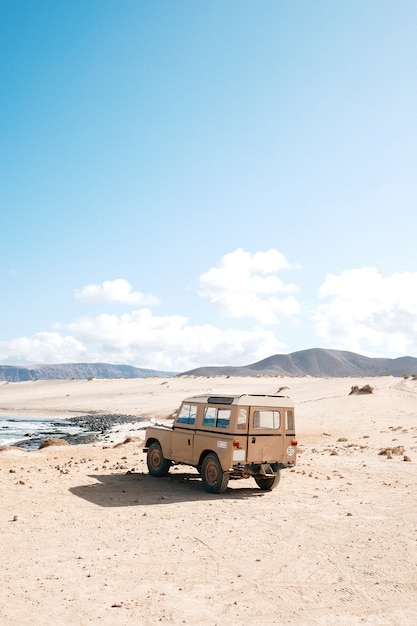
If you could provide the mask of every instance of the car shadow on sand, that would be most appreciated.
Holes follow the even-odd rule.
[[[231,480],[226,491],[221,494],[210,494],[205,491],[200,476],[196,473],[183,473],[162,478],[155,478],[147,474],[136,472],[128,472],[124,474],[97,474],[89,475],[95,482],[70,488],[70,492],[74,495],[101,507],[114,507],[160,505],[191,501],[211,501],[218,499],[238,500],[265,496],[269,492],[262,491],[257,487],[236,486],[242,481]]]

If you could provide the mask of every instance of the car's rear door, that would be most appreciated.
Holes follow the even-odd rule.
[[[277,408],[265,407],[252,407],[250,411],[248,439],[248,446],[247,459],[248,463],[259,463],[280,461],[283,455],[284,437],[283,438],[284,422],[283,410]]]

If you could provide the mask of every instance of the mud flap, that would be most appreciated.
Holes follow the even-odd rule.
[[[258,473],[259,476],[266,477],[272,477],[276,475],[276,472],[273,471],[269,463],[263,463],[265,464],[261,464],[260,469]]]

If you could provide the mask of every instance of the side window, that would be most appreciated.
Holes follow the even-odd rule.
[[[213,407],[206,407],[204,411],[203,424],[203,426],[207,426],[214,427],[216,419],[217,409]]]
[[[195,422],[196,414],[197,410],[197,406],[195,405],[184,404],[181,408],[180,413],[177,419],[177,423],[190,424],[194,424]]]
[[[210,407],[206,407],[204,411],[203,426],[209,427],[213,427],[225,429],[229,428],[230,421],[231,411],[230,409]]]
[[[280,429],[280,412],[275,410],[256,410],[253,415],[254,425],[254,429]]]
[[[247,413],[246,409],[240,408],[238,413],[237,426],[237,430],[246,430],[247,417]]]
[[[216,427],[226,429],[229,427],[231,411],[230,409],[220,409],[219,407],[218,411]]]
[[[289,410],[287,410],[286,413],[286,430],[294,430],[294,416],[293,411]]]

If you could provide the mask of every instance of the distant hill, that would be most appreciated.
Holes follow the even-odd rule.
[[[144,378],[152,376],[161,377],[171,377],[175,373],[156,370],[139,368],[128,365],[118,365],[102,363],[70,363],[66,364],[38,365],[28,367],[22,366],[18,366],[0,365],[0,380],[12,382],[17,382],[41,379],[41,380],[60,379],[78,379],[97,378],[101,379],[116,378]]]
[[[201,367],[178,374],[170,372],[140,368],[128,365],[119,365],[103,363],[77,363],[25,366],[0,365],[0,380],[14,382],[37,380],[68,379],[80,379],[95,378],[99,379],[122,378],[168,377],[185,375],[202,376],[311,376],[316,377],[381,376],[390,375],[394,376],[417,375],[417,358],[407,356],[394,359],[382,358],[370,358],[352,352],[322,349],[310,349],[289,354],[278,354],[245,366],[215,366]]]
[[[350,376],[382,376],[386,375],[399,376],[417,374],[417,358],[407,356],[393,359],[385,358],[371,358],[347,351],[320,349],[315,348],[296,352],[287,355],[283,354],[275,355],[249,365],[237,367],[232,366],[204,367],[197,368],[183,373],[183,375],[206,376],[253,376],[268,375],[345,377]]]

